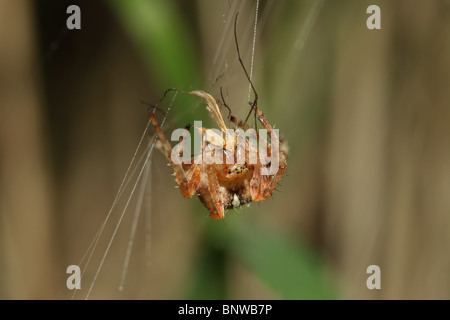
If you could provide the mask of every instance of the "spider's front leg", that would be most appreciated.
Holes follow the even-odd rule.
[[[172,148],[170,144],[161,129],[153,113],[150,113],[150,118],[155,129],[158,135],[161,142],[160,148],[166,156],[170,164],[174,171],[174,176],[176,181],[183,196],[189,198],[193,196],[197,190],[200,184],[201,178],[201,174],[200,169],[197,165],[192,165],[189,170],[185,173],[181,164],[175,164],[171,158]]]

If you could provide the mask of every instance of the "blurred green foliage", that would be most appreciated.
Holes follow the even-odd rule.
[[[199,61],[195,58],[197,54],[192,37],[184,18],[172,1],[112,0],[108,2],[127,31],[141,53],[143,60],[152,72],[158,73],[152,74],[152,78],[158,79],[158,85],[162,91],[170,87],[181,88],[200,85]]]
[[[338,297],[330,276],[325,269],[314,249],[305,242],[295,238],[289,234],[283,234],[251,221],[243,214],[231,214],[221,223],[208,224],[205,233],[203,249],[204,253],[199,261],[196,271],[194,290],[190,298],[207,299],[234,299],[228,295],[226,284],[227,273],[224,267],[229,259],[237,260],[260,280],[262,284],[272,292],[275,298],[286,299],[334,299]]]

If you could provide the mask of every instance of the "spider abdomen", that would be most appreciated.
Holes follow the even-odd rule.
[[[252,170],[247,169],[240,173],[234,173],[236,174],[229,179],[219,180],[220,189],[220,193],[222,198],[223,205],[225,209],[235,209],[243,205],[251,202],[252,198],[250,188],[250,181],[252,177]],[[238,177],[234,176],[239,175]]]

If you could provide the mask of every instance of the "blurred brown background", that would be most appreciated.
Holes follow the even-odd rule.
[[[450,290],[450,62],[450,2],[442,0],[424,1],[282,1],[261,1],[254,73],[261,108],[289,142],[288,174],[273,199],[228,215],[223,222],[212,221],[196,199],[182,199],[160,154],[152,157],[151,194],[151,268],[145,267],[143,218],[133,250],[137,253],[130,262],[128,292],[117,292],[132,214],[126,216],[92,294],[92,298],[142,298],[171,299],[186,298],[205,242],[205,232],[215,232],[229,223],[259,226],[291,235],[309,244],[320,256],[338,288],[337,298],[376,299],[450,299]],[[65,30],[67,1],[0,1],[0,299],[67,299],[72,295],[65,286],[67,265],[77,264],[107,214],[148,118],[140,99],[156,103],[166,88],[185,85],[182,89],[207,89],[217,94],[220,85],[226,86],[227,102],[241,119],[246,115],[247,84],[237,64],[233,43],[219,53],[220,63],[214,59],[227,19],[239,11],[239,37],[247,64],[250,60],[254,2],[214,1],[166,1],[177,15],[167,21],[168,25],[179,23],[186,28],[191,49],[169,58],[193,69],[183,75],[186,82],[170,83],[174,76],[145,61],[148,52],[158,52],[159,48],[141,49],[113,1],[78,1],[82,14],[82,31]],[[244,264],[230,256],[221,265],[228,299],[283,298]],[[174,126],[187,124],[187,118],[205,117],[202,109],[176,105],[169,115]],[[381,7],[381,30],[366,29],[366,8],[373,3]],[[366,267],[373,264],[381,267],[381,290],[366,289]],[[102,254],[100,250],[93,255],[98,264]],[[228,30],[224,43],[234,35]],[[191,51],[194,61],[185,60]],[[87,272],[92,278],[95,268]]]

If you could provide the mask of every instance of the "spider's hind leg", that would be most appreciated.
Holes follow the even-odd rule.
[[[185,173],[181,164],[175,164],[171,158],[172,148],[170,144],[161,129],[152,111],[149,115],[153,125],[159,137],[161,143],[159,147],[166,156],[170,164],[174,171],[174,176],[176,181],[183,196],[189,198],[193,196],[198,188],[200,184],[201,176],[199,167],[194,165]]]
[[[274,135],[275,139],[278,139],[277,148],[274,148],[272,137],[272,127],[263,113],[256,105],[252,103],[251,106],[255,113],[259,121],[270,136],[271,138],[271,144],[267,143],[268,150],[267,153],[272,155],[272,152],[276,152],[278,156],[278,170],[274,175],[268,176],[260,174],[263,168],[260,159],[254,166],[254,170],[252,178],[250,182],[251,193],[253,201],[263,201],[272,195],[272,193],[283,176],[287,168],[286,158],[287,156],[287,146],[284,138],[280,135]],[[231,121],[240,127],[245,130],[249,128],[247,124],[231,116]],[[258,139],[266,139],[258,134],[257,134]]]

